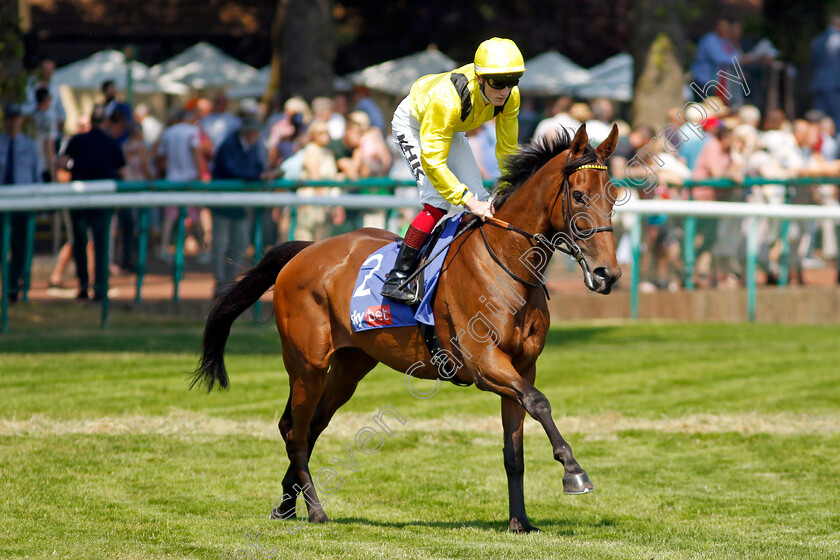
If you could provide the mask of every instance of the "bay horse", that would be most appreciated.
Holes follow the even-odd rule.
[[[585,283],[591,291],[607,294],[620,274],[610,220],[616,193],[603,164],[615,149],[618,134],[616,126],[598,148],[591,148],[584,124],[572,139],[565,132],[528,146],[510,160],[494,196],[495,217],[457,238],[446,255],[433,309],[438,337],[447,357],[462,366],[455,370],[458,379],[501,396],[504,440],[503,454],[509,492],[509,530],[519,533],[535,530],[526,516],[523,486],[523,422],[526,411],[543,426],[552,446],[554,457],[564,466],[563,491],[572,494],[586,493],[594,488],[553,421],[549,400],[534,386],[537,359],[544,347],[549,321],[544,285],[538,280],[555,248],[574,255],[583,270]],[[352,396],[360,380],[380,362],[400,372],[431,380],[446,378],[434,361],[417,327],[399,327],[353,332],[350,315],[350,301],[359,268],[371,253],[399,238],[384,230],[367,228],[316,242],[290,241],[276,246],[213,303],[203,335],[200,362],[193,375],[193,385],[229,387],[223,352],[233,321],[272,287],[275,318],[282,344],[282,356],[289,377],[290,395],[279,425],[290,463],[282,482],[284,500],[272,513],[273,518],[287,517],[295,510],[299,489],[303,491],[310,523],[327,522],[307,465],[316,441],[335,413]],[[506,287],[494,289],[491,285],[500,276],[508,280]]]

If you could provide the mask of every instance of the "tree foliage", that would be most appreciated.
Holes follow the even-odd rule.
[[[13,101],[21,101],[24,90],[26,78],[23,65],[24,50],[17,1],[7,1],[0,3],[0,105]]]
[[[271,76],[266,96],[279,92],[281,98],[299,95],[308,100],[320,95],[329,95],[331,91],[335,50],[335,36],[332,0],[278,0],[277,9],[272,28],[272,49]]]
[[[679,15],[679,0],[633,0],[631,14],[631,29],[630,52],[634,59],[633,125],[643,124],[658,127],[664,124],[667,108],[682,106],[685,50],[686,37]]]

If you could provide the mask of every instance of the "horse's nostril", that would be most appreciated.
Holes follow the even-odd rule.
[[[601,279],[601,280],[606,281],[610,278],[610,273],[609,268],[605,267],[597,267],[593,272],[593,274]]]

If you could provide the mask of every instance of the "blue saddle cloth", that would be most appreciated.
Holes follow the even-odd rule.
[[[398,251],[398,243],[394,241],[371,254],[364,262],[359,271],[351,300],[350,313],[354,332],[390,327],[413,326],[419,322],[429,325],[434,325],[432,305],[442,266],[448,252],[448,247],[435,258],[424,271],[425,293],[416,311],[407,305],[384,298],[380,294],[386,275],[392,270]],[[447,219],[442,232],[428,258],[437,254],[441,247],[451,241],[461,221],[462,213]]]

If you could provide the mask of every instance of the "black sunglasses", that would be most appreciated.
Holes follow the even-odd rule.
[[[506,88],[512,88],[518,85],[520,77],[516,76],[484,76],[486,83],[492,88],[498,90],[502,90]]]

